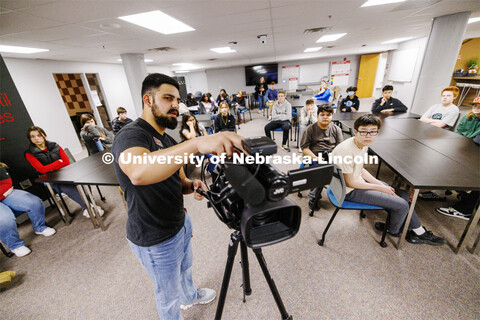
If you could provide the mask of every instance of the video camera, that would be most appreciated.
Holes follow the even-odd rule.
[[[292,200],[285,198],[288,194],[329,184],[333,174],[333,165],[313,166],[292,170],[286,174],[279,171],[265,161],[260,164],[236,164],[231,159],[223,164],[217,165],[212,175],[212,183],[209,191],[201,193],[209,200],[208,205],[213,208],[220,220],[226,224],[229,228],[241,231],[246,244],[254,249],[284,241],[294,236],[299,230],[301,219],[301,209]],[[275,154],[278,146],[270,139],[266,137],[257,137],[242,140],[243,149],[250,155],[258,155],[264,157]]]

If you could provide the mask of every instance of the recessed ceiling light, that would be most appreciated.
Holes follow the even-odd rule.
[[[187,73],[191,71],[186,70],[178,70],[173,72],[178,73]]]
[[[471,18],[468,20],[468,24],[478,22],[480,21],[480,17],[473,17],[475,18]]]
[[[342,37],[346,35],[348,33],[339,33],[341,34],[337,34],[325,35],[321,37],[321,38],[316,41],[316,43],[325,42],[335,41]]]
[[[9,46],[5,45],[0,45],[0,52],[18,53],[29,54],[49,51],[49,49],[32,48],[28,47]]]
[[[388,4],[403,2],[406,0],[368,0],[368,1],[364,3],[361,7],[365,7],[372,6]]]
[[[131,15],[118,17],[123,20],[154,31],[164,34],[171,34],[185,32],[194,31],[195,29],[176,19],[158,10],[154,11],[147,12]]]
[[[303,51],[306,53],[311,52],[315,52],[320,50],[321,49],[323,48],[321,47],[310,47],[312,48],[308,48]]]
[[[380,43],[383,44],[390,44],[402,42],[412,39],[414,37],[406,37],[404,38],[397,38],[387,41]]]
[[[192,68],[193,66],[193,64],[189,63],[174,63],[171,65],[176,66],[180,66],[186,68]]]
[[[155,60],[149,59],[144,59],[144,62],[152,62]],[[122,59],[117,59],[118,62],[122,62]]]
[[[209,50],[219,53],[229,53],[236,52],[236,50],[232,49],[229,47],[221,47],[219,48],[212,48]]]

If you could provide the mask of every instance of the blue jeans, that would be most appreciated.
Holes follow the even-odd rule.
[[[192,230],[191,220],[186,213],[184,225],[178,233],[173,237],[159,244],[148,247],[144,247],[138,246],[128,241],[132,250],[145,268],[149,276],[155,284],[155,294],[158,312],[160,319],[167,320],[179,320],[183,319],[180,313],[180,304],[190,304],[197,298],[197,290],[193,282],[192,275],[192,267],[193,257],[191,244]]]
[[[10,195],[0,202],[0,240],[7,245],[10,250],[16,249],[24,245],[24,241],[20,237],[17,229],[16,220],[16,215],[27,212],[31,221],[35,232],[41,232],[46,228],[45,221],[45,208],[41,199],[34,195],[22,190],[14,189]]]
[[[51,187],[57,191],[63,193],[67,194],[70,198],[76,202],[81,206],[82,210],[86,210],[86,206],[82,199],[80,194],[78,190],[75,185],[71,184],[65,184],[51,183]]]
[[[388,229],[390,233],[398,233],[404,223],[410,208],[409,200],[410,196],[408,193],[401,191],[397,192],[398,196],[394,195],[391,195],[378,191],[366,189],[354,189],[346,195],[345,200],[355,202],[379,206],[384,207],[391,214],[390,223]],[[415,211],[414,211],[411,218],[409,229],[415,229],[420,227],[421,223]],[[385,185],[389,185],[386,182],[381,182]]]
[[[265,101],[264,98],[266,98],[262,95],[258,94],[258,99],[257,99],[259,106],[259,110],[262,110],[263,109],[265,105]]]

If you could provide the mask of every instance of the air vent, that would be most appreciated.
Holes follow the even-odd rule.
[[[309,34],[313,33],[324,32],[329,30],[333,27],[318,27],[316,28],[305,29],[304,31],[304,34]]]
[[[162,52],[175,50],[174,48],[170,47],[160,47],[156,48],[148,49],[148,51],[155,52]]]
[[[334,46],[327,46],[324,48],[326,48],[330,49],[336,47]]]
[[[216,58],[210,58],[212,59],[207,59],[207,61],[214,61],[218,59]]]

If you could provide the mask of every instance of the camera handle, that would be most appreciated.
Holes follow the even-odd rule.
[[[231,235],[231,240],[229,244],[227,260],[223,278],[221,291],[219,297],[215,316],[215,320],[220,320],[222,316],[224,305],[236,254],[238,250],[238,245],[240,242],[241,248],[241,260],[243,284],[243,303],[247,302],[245,296],[251,294],[248,257],[246,244],[240,231],[236,230]],[[277,288],[268,270],[261,248],[253,249],[256,256],[276,303],[281,314],[282,320],[293,320],[292,316],[288,315]]]

